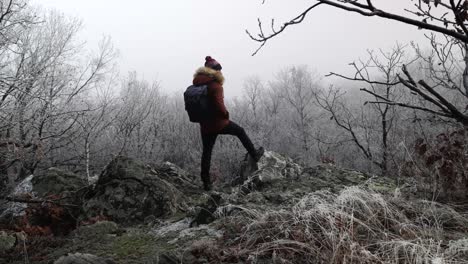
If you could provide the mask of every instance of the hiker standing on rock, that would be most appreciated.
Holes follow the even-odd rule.
[[[260,159],[264,152],[263,148],[256,149],[243,128],[229,120],[229,113],[224,104],[223,86],[224,80],[222,72],[222,66],[214,59],[209,56],[205,57],[205,65],[197,70],[194,76],[193,85],[188,88],[184,95],[186,109],[190,117],[190,121],[200,123],[200,127],[203,146],[201,165],[201,177],[205,191],[212,190],[212,184],[209,171],[210,167],[212,151],[218,135],[223,134],[237,136],[250,155],[256,162]]]

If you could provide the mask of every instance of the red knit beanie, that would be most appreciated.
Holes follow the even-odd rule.
[[[205,59],[205,67],[212,68],[210,69],[218,70],[218,71],[222,70],[222,67],[219,62],[218,62],[210,56],[207,56]]]

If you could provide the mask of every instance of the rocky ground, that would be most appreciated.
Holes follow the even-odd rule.
[[[103,171],[95,183],[90,184],[81,176],[51,168],[42,174],[28,177],[2,205],[0,219],[0,263],[267,263],[468,263],[468,218],[461,208],[420,199],[420,190],[411,182],[369,175],[328,165],[304,168],[289,159],[268,150],[257,166],[250,161],[244,162],[239,186],[217,186],[213,192],[201,192],[197,178],[170,163],[152,167],[124,157],[115,158]]]

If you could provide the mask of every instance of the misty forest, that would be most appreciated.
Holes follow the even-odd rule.
[[[468,0],[403,0],[399,10],[381,8],[378,0],[310,0],[308,6],[288,19],[259,19],[253,28],[246,26],[245,41],[256,44],[252,56],[262,56],[262,52],[299,27],[321,27],[307,21],[326,8],[345,17],[361,16],[364,28],[377,20],[418,30],[424,36],[421,42],[395,43],[391,48],[363,49],[367,54],[342,63],[347,69],[321,74],[320,65],[284,65],[266,79],[254,73],[242,80],[241,96],[223,98],[230,119],[241,126],[256,146],[265,148],[258,161],[250,155],[236,136],[218,136],[212,155],[210,175],[214,190],[204,191],[200,172],[203,147],[199,125],[190,121],[186,111],[182,86],[177,93],[164,89],[163,80],[149,81],[138,71],[124,72],[119,69],[119,50],[110,37],[103,37],[97,47],[88,48],[79,37],[83,27],[81,19],[35,5],[26,0],[0,0],[0,263],[370,263],[401,263],[430,264],[468,263]],[[223,64],[222,54],[211,54]],[[262,0],[256,5],[269,5],[268,0]]]

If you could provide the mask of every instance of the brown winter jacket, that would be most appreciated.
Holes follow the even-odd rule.
[[[224,102],[223,88],[224,78],[221,72],[206,67],[202,67],[197,70],[194,76],[193,85],[208,85],[208,97],[210,98],[212,109],[214,115],[213,119],[200,123],[201,132],[205,134],[216,133],[220,132],[221,130],[229,124],[229,114],[225,107]]]

